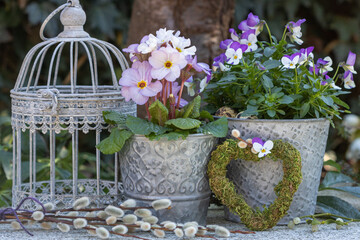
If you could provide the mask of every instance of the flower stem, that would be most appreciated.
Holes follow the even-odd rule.
[[[145,107],[147,114],[147,115],[149,122],[151,120],[151,116],[149,110],[149,103],[147,102],[145,103]]]
[[[267,23],[265,21],[265,25],[267,29],[269,36],[271,46],[273,44],[272,39],[271,32],[269,28]]]
[[[286,25],[282,36],[281,41],[286,39],[286,35],[287,27]]]

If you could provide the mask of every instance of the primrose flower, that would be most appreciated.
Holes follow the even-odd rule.
[[[265,143],[259,138],[253,138],[252,140],[253,144],[253,148],[257,153],[258,151],[258,157],[260,158],[265,156],[270,153],[271,153],[270,151],[273,147],[273,142],[270,140],[266,141]]]
[[[135,55],[135,54],[140,52],[138,52],[138,48],[139,44],[132,44],[130,45],[126,48],[123,49],[123,52],[125,52],[129,53],[130,60],[133,62],[137,60],[138,60],[136,56]]]
[[[158,40],[153,34],[149,34],[149,35],[143,37],[143,38],[137,49],[139,53],[145,54],[149,53],[157,49],[158,41]]]
[[[285,68],[292,69],[293,69],[297,66],[295,65],[298,64],[299,60],[300,57],[298,53],[295,53],[290,56],[288,55],[284,55],[281,59],[281,61]]]
[[[160,48],[159,50],[153,51],[151,56],[149,60],[150,65],[153,67],[151,71],[151,76],[156,79],[160,80],[164,78],[170,82],[174,82],[180,75],[180,70],[184,68],[187,64],[187,62],[184,55],[179,53],[179,52],[170,47]]]
[[[168,42],[172,39],[174,30],[166,30],[166,28],[161,28],[157,31],[156,32],[156,37],[158,41],[158,44],[161,45]]]
[[[250,52],[255,51],[258,47],[256,43],[258,41],[256,36],[255,34],[255,30],[253,29],[249,29],[251,30],[248,30],[241,35],[241,38],[240,43],[248,46],[248,47],[245,52]]]
[[[177,50],[177,51],[181,53],[185,56],[190,55],[195,55],[196,49],[196,47],[194,46],[188,47],[192,44],[191,43],[190,39],[187,39],[183,37],[175,37],[174,35],[171,39],[171,41],[173,48]]]
[[[132,98],[137,104],[142,105],[146,103],[150,97],[154,96],[162,90],[162,84],[158,81],[152,82],[151,72],[151,68],[150,64],[146,61],[142,62],[137,61],[133,63],[132,67],[124,71],[120,80],[119,79],[119,83],[122,87],[122,94],[127,102]]]
[[[354,74],[358,73],[354,70],[354,66],[356,59],[356,54],[350,51],[348,55],[346,63],[341,65],[344,69],[345,71],[349,71]]]
[[[304,42],[300,39],[302,37],[301,26],[301,24],[305,22],[307,20],[305,19],[301,19],[296,22],[296,23],[292,21],[287,24],[287,27],[289,31],[288,36],[289,34],[290,40],[293,42],[295,42],[300,45]]]
[[[344,88],[347,89],[351,89],[355,87],[355,83],[353,79],[353,73],[350,71],[346,71],[344,74]]]
[[[256,35],[260,35],[258,34],[262,31],[263,25],[263,21],[260,21],[259,17],[250,12],[248,15],[247,19],[242,21],[238,26],[239,30],[243,31],[244,32],[251,29],[255,29],[256,31],[255,30]]]

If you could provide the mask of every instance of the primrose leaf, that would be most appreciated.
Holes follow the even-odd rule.
[[[195,119],[187,118],[176,118],[178,119],[174,119],[168,120],[165,124],[168,126],[172,126],[179,129],[183,130],[187,130],[192,129],[199,128],[201,124],[201,121]]]
[[[165,125],[164,124],[168,119],[169,112],[167,108],[158,100],[154,101],[149,107],[149,111],[152,118],[151,119],[152,122],[157,124],[161,126]]]
[[[126,125],[134,134],[149,135],[152,133],[156,134],[157,135],[163,134],[168,130],[170,130],[168,128],[155,124],[144,119],[138,118],[139,117],[128,116],[128,118],[126,120]]]
[[[112,125],[124,126],[125,125],[127,116],[118,112],[112,111],[103,111],[103,117],[105,122]]]
[[[214,136],[219,138],[226,137],[226,136],[228,132],[228,121],[226,117],[223,117],[215,121],[211,122],[207,124],[203,127],[201,128],[201,132],[204,133],[212,134]]]
[[[128,130],[115,128],[116,129],[112,129],[110,136],[101,141],[96,147],[103,153],[106,154],[112,154],[117,152],[121,150],[125,143],[127,139],[129,139],[134,134],[129,131]]]

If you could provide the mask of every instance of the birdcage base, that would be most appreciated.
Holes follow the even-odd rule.
[[[122,183],[116,183],[112,181],[99,180],[99,188],[98,188],[98,179],[79,179],[77,185],[77,194],[73,193],[73,180],[57,180],[55,184],[55,195],[50,195],[50,181],[43,181],[30,184],[26,183],[16,186],[14,186],[13,193],[13,207],[17,206],[21,200],[27,197],[35,197],[43,203],[52,202],[58,209],[71,208],[74,200],[84,196],[89,197],[93,207],[104,207],[110,204],[117,204],[123,201],[123,187]],[[26,201],[21,207],[25,209],[33,209],[37,207],[35,203],[31,201]]]

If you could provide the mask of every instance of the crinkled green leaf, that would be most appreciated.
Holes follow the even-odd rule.
[[[195,119],[189,118],[176,118],[178,119],[173,119],[169,120],[165,123],[167,126],[171,126],[179,129],[186,130],[192,129],[199,128],[201,124],[201,121]]]
[[[129,131],[128,130],[115,128],[116,129],[112,129],[110,136],[104,139],[96,146],[102,153],[107,154],[112,154],[121,150],[125,143],[127,139],[129,139],[132,135],[133,137],[133,133]]]
[[[264,55],[267,57],[270,57],[276,50],[276,48],[272,47],[266,47],[264,51]]]
[[[177,140],[181,138],[184,139],[186,139],[189,134],[189,132],[187,131],[177,131],[175,132],[171,132],[160,135],[151,134],[148,136],[147,137],[151,140],[159,140],[163,138],[164,138],[170,141],[173,140]]]
[[[124,126],[125,125],[127,116],[118,112],[112,111],[103,111],[103,117],[105,122],[112,125]]]
[[[264,62],[263,65],[267,70],[269,70],[277,67],[281,65],[280,61],[278,60],[268,60]]]
[[[165,125],[164,124],[168,119],[169,112],[165,105],[158,100],[154,101],[149,107],[149,111],[151,116],[151,121],[161,126]]]
[[[226,117],[223,117],[215,121],[211,122],[207,124],[203,127],[201,128],[201,132],[206,134],[211,134],[214,136],[219,138],[226,137],[226,136],[228,132],[228,121]]]
[[[343,217],[347,217],[356,219],[360,219],[360,212],[349,203],[339,198],[332,196],[318,196],[317,199],[317,206],[323,210],[324,212],[333,214],[338,215]]]
[[[180,111],[180,116],[183,118],[198,118],[200,117],[200,113],[201,97],[199,96],[197,96]]]
[[[264,74],[262,77],[263,81],[263,83],[264,87],[268,88],[272,88],[274,86],[272,81],[271,78],[270,78]]]
[[[213,117],[208,111],[204,110],[200,112],[200,119],[205,119],[203,120],[208,119],[210,121],[214,121],[214,118]]]
[[[128,116],[126,120],[126,125],[134,134],[149,135],[154,132],[157,136],[158,135],[165,133],[168,129],[169,130],[168,128],[155,124],[144,119],[138,118],[139,117]]]
[[[327,160],[329,161],[325,161],[323,165],[325,166],[326,165],[334,167],[340,172],[341,170],[341,165],[336,162],[332,160]]]

